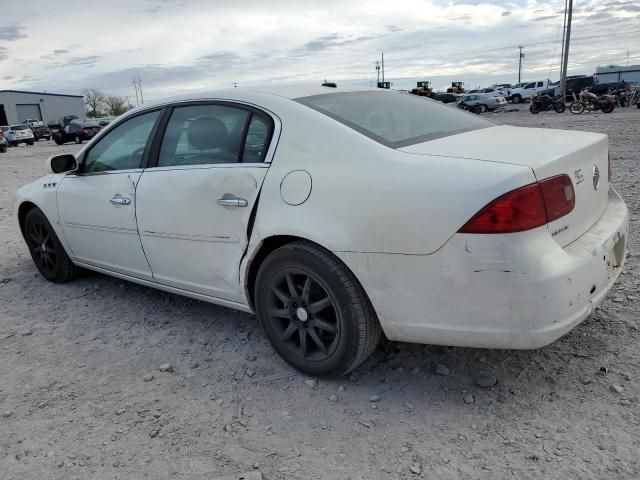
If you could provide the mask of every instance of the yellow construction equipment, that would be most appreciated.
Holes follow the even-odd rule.
[[[451,87],[447,88],[447,93],[464,93],[464,91],[463,82],[452,82]]]
[[[430,81],[419,81],[416,88],[412,89],[410,93],[415,95],[422,96],[433,97],[433,88],[430,87]]]

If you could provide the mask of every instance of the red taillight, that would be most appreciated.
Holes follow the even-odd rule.
[[[540,182],[543,194],[547,215],[547,223],[551,222],[558,219],[571,212],[575,206],[575,195],[571,179],[566,175],[561,175],[549,178]]]
[[[559,218],[571,212],[575,205],[575,196],[571,179],[566,175],[560,175],[512,191],[505,194],[490,203],[479,212],[460,229],[458,233],[490,234],[519,232],[539,227]]]
[[[83,128],[82,128],[78,130],[80,131],[78,132],[85,133],[86,133],[86,130]]]

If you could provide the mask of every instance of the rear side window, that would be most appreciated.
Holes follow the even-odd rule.
[[[386,92],[373,90],[369,91],[326,94],[298,98],[297,101],[318,111],[378,142],[392,148],[400,148],[406,146],[473,130],[495,126],[493,122],[434,101],[413,95],[397,92]]]
[[[271,122],[266,116],[258,114],[253,114],[248,127],[244,145],[242,160],[243,163],[259,163],[264,161],[269,144],[272,129]]]
[[[273,123],[266,115],[230,105],[210,104],[179,106],[174,108],[164,134],[158,159],[157,167],[239,163],[259,163],[264,161],[273,130]]]
[[[158,163],[158,167],[232,163],[239,162],[242,149],[245,128],[250,116],[250,112],[241,109],[220,105],[194,105],[174,108],[162,141]]]

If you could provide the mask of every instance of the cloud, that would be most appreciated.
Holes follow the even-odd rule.
[[[558,15],[548,15],[544,16],[533,18],[533,21],[545,21],[558,18],[560,16]]]
[[[92,55],[85,57],[74,57],[66,61],[64,65],[69,66],[92,66],[96,64],[99,60],[103,58],[102,56],[98,55]]]
[[[2,25],[0,28],[0,40],[12,41],[24,38],[26,38],[26,34],[22,33],[22,27],[15,25]]]
[[[367,85],[376,78],[375,64],[384,50],[387,76],[399,89],[403,78],[417,80],[433,80],[436,89],[455,80],[494,83],[516,80],[518,45],[525,45],[524,80],[558,76],[562,16],[560,0],[409,0],[415,4],[400,8],[392,2],[365,2],[361,0],[326,0],[319,2],[287,0],[215,0],[138,0],[114,0],[91,3],[92,17],[110,28],[96,28],[95,22],[86,22],[86,11],[74,8],[71,0],[42,3],[35,12],[17,6],[4,16],[11,18],[11,27],[0,27],[0,58],[3,73],[13,77],[2,82],[7,88],[38,89],[71,94],[86,88],[99,88],[108,94],[133,95],[132,76],[141,76],[146,99],[163,97],[190,90],[226,87],[237,81],[243,87],[267,82],[332,80]],[[592,74],[597,64],[625,63],[628,45],[640,44],[636,14],[640,9],[638,0],[585,0],[574,3],[575,34],[572,38],[570,72]]]

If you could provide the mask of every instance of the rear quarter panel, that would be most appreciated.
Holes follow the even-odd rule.
[[[485,205],[502,193],[535,181],[532,171],[529,167],[437,155],[412,155],[388,148],[309,108],[291,102],[291,107],[278,112],[282,122],[282,131],[276,154],[262,188],[252,239],[253,246],[261,239],[275,235],[294,235],[314,241],[333,251],[376,252],[427,255],[437,251],[459,228]],[[311,192],[306,202],[296,206],[287,205],[281,197],[280,188],[285,175],[294,170],[306,170],[312,178]],[[459,141],[464,142],[464,134],[460,134]]]

